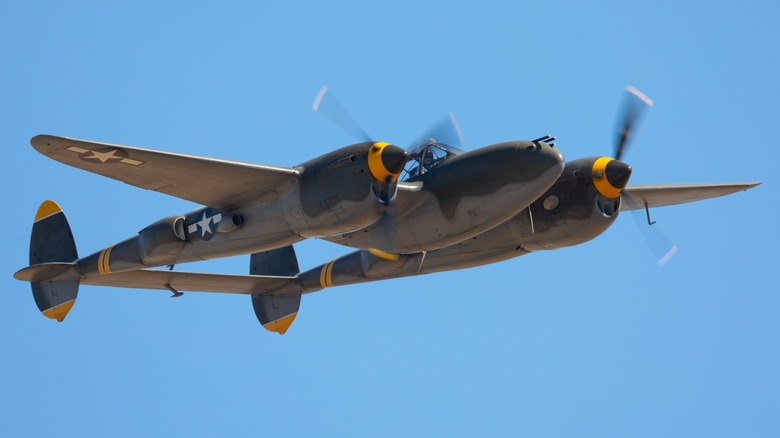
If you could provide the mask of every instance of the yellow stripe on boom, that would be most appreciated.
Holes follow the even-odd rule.
[[[111,250],[113,249],[113,245],[108,247],[101,251],[98,261],[98,270],[101,275],[111,274],[109,261]]]
[[[331,287],[333,286],[332,279],[332,273],[333,267],[335,264],[335,260],[329,264],[326,275],[326,283],[327,287]]]
[[[400,255],[387,252],[374,248],[369,248],[367,251],[373,255],[385,260],[391,261],[395,261],[399,259]]]
[[[320,278],[320,283],[322,288],[332,287],[333,285],[331,276],[332,274],[333,265],[335,264],[336,260],[332,260],[324,265],[321,271]]]

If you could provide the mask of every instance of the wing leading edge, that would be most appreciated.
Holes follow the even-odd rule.
[[[159,192],[215,208],[228,208],[248,203],[269,196],[277,196],[296,185],[301,172],[293,168],[278,167],[167,152],[39,134],[31,139],[32,146],[41,153],[57,161],[142,188]]]
[[[620,210],[632,210],[665,206],[687,203],[723,196],[740,191],[745,191],[762,183],[758,182],[751,182],[749,183],[721,183],[699,184],[673,184],[639,185],[627,186],[623,191]]]

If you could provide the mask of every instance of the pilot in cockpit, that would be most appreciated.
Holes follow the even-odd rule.
[[[422,161],[422,173],[427,172],[433,166],[434,162],[434,154],[430,149],[425,152],[424,157]],[[420,172],[420,166],[412,168],[409,173],[409,177],[417,176]]]

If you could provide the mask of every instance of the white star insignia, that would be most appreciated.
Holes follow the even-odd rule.
[[[106,163],[110,160],[120,160],[123,158],[115,155],[117,151],[116,149],[107,152],[89,151],[93,154],[90,156],[85,156],[84,159],[94,159],[98,160],[102,163]]]
[[[197,223],[201,229],[202,238],[206,236],[207,233],[212,234],[211,230],[210,225],[212,221],[212,217],[206,217],[206,212],[203,213],[203,218],[199,221]]]
[[[215,214],[214,216],[208,217],[205,211],[203,213],[202,219],[194,224],[201,228],[201,237],[205,238],[207,234],[215,234],[211,229],[211,224],[217,225],[222,219],[222,214],[220,213]]]

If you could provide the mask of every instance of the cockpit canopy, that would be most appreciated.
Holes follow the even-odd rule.
[[[426,143],[419,146],[408,153],[408,158],[400,177],[400,181],[406,181],[423,174],[429,171],[450,157],[464,152],[459,149],[443,143],[438,143],[434,138],[429,138]]]

